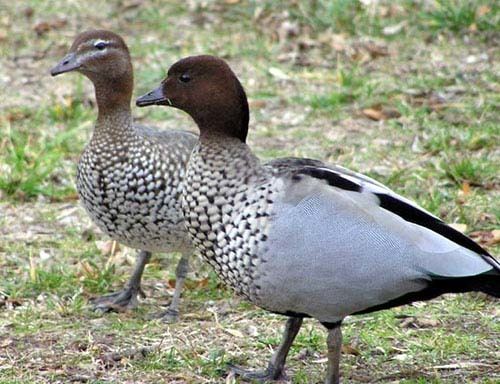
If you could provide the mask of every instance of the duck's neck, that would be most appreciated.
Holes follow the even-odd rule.
[[[253,153],[246,143],[237,138],[226,136],[217,132],[210,134],[200,135],[200,141],[193,154],[189,165],[195,173],[201,172],[210,178],[219,173],[225,179],[233,179],[248,180],[253,179],[253,176],[259,176],[262,172],[262,166],[260,161]]]
[[[132,95],[133,79],[128,76],[120,78],[102,80],[98,79],[93,81],[95,88],[95,93],[98,110],[98,115],[96,127],[96,132],[118,135],[129,134],[132,129],[132,119],[130,103]]]
[[[249,108],[245,93],[238,81],[236,84],[236,93],[233,97],[223,101],[217,100],[211,102],[207,105],[201,105],[194,110],[186,110],[194,119],[200,130],[200,140],[226,142],[233,138],[245,144],[247,136],[249,121]]]

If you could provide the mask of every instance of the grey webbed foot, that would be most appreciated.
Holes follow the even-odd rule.
[[[169,308],[168,310],[157,313],[150,317],[150,319],[159,319],[163,322],[168,324],[172,324],[177,322],[179,319],[179,311],[176,310],[172,308]]]
[[[291,346],[302,325],[303,319],[299,317],[290,317],[287,321],[281,342],[277,349],[269,361],[267,369],[260,371],[249,370],[229,364],[229,369],[236,374],[245,379],[250,380],[254,380],[263,382],[277,380],[283,377],[283,373],[285,362]]]
[[[174,294],[170,305],[167,311],[158,314],[154,317],[160,319],[164,322],[169,324],[177,322],[179,319],[179,311],[180,299],[181,295],[189,268],[189,255],[183,254],[177,266],[176,271],[176,282]]]
[[[125,288],[122,290],[92,299],[91,302],[93,310],[103,312],[112,312],[110,311],[122,312],[126,310],[134,309],[138,304],[137,298],[138,294],[144,297],[144,293],[139,289]]]
[[[162,314],[161,315],[161,319],[163,322],[171,324],[172,323],[176,323],[179,319],[179,311],[174,309],[169,308],[167,311]]]
[[[146,296],[140,287],[142,275],[145,267],[151,257],[151,253],[143,250],[138,253],[136,264],[133,272],[125,288],[117,292],[108,294],[91,300],[92,307],[95,311],[106,312],[114,311],[121,312],[137,307],[138,303],[137,296],[139,295],[144,298]]]
[[[249,380],[253,380],[263,382],[272,381],[284,378],[282,368],[274,366],[270,364],[267,369],[263,370],[257,370],[245,369],[236,365],[228,364],[228,367],[230,371],[244,379]]]

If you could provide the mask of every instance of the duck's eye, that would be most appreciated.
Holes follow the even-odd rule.
[[[107,44],[105,42],[101,41],[94,43],[94,47],[98,49],[99,50],[104,50],[106,48]]]
[[[186,83],[190,81],[191,79],[191,77],[187,74],[182,74],[179,78],[180,81]]]

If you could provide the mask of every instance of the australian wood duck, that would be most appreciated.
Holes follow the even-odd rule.
[[[205,260],[213,266],[221,279],[237,292],[264,309],[289,316],[283,339],[265,371],[253,372],[233,367],[238,374],[251,379],[275,379],[280,378],[288,351],[305,317],[315,318],[328,329],[328,369],[326,383],[338,383],[341,345],[341,323],[346,316],[370,312],[405,304],[418,300],[427,300],[448,292],[482,291],[496,297],[500,297],[500,264],[485,250],[469,238],[448,226],[438,218],[370,178],[343,168],[308,159],[281,159],[262,164],[245,143],[248,128],[249,112],[245,93],[238,79],[223,60],[210,56],[187,57],[174,64],[160,87],[136,100],[139,107],[154,104],[172,106],[189,113],[199,127],[200,137],[189,162],[183,193],[183,208],[188,230],[195,245]]]
[[[188,259],[193,249],[184,226],[181,208],[181,184],[190,153],[197,140],[196,134],[180,130],[160,131],[134,124],[130,106],[133,88],[133,69],[127,45],[119,35],[105,30],[89,30],[78,35],[72,45],[69,52],[50,72],[53,76],[72,71],[76,71],[88,77],[94,84],[98,110],[98,117],[93,134],[80,159],[77,171],[77,189],[83,205],[95,224],[114,240],[139,250],[136,266],[124,290],[95,299],[94,304],[96,309],[104,311],[121,308],[131,308],[137,306],[137,295],[141,293],[141,279],[144,268],[150,259],[152,252],[181,252],[182,256],[177,266],[175,291],[169,310],[162,316],[165,321],[176,321],[178,314],[179,300],[188,267]]]

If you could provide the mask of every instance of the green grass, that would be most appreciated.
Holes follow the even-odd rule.
[[[227,6],[222,8],[227,19],[239,22],[243,19],[252,19],[257,23],[281,16],[280,11],[285,10],[288,19],[300,26],[306,26],[307,32],[316,35],[320,34],[326,31],[350,35],[365,35],[378,36],[382,35],[385,27],[392,26],[402,22],[406,24],[401,33],[426,32],[430,30],[434,33],[447,32],[451,33],[486,32],[498,30],[499,18],[499,6],[494,1],[482,0],[438,0],[434,2],[418,2],[407,0],[394,2],[384,1],[379,4],[364,6],[360,0],[316,0],[305,2],[295,2],[291,7],[288,1],[266,1],[250,1],[240,6]],[[203,7],[197,11],[203,13]]]
[[[56,201],[75,194],[73,175],[75,171],[74,163],[76,158],[75,154],[81,149],[82,141],[78,138],[80,129],[87,129],[91,126],[89,120],[93,118],[94,113],[77,101],[71,101],[68,106],[55,105],[38,109],[30,108],[13,108],[6,111],[7,118],[1,122],[0,129],[5,133],[1,158],[6,167],[0,176],[0,188],[8,196],[18,200],[29,200],[39,196],[45,196]]]
[[[345,68],[341,67],[337,68],[336,75],[336,83],[331,91],[324,94],[314,95],[310,96],[308,101],[313,110],[318,111],[322,111],[334,116],[338,116],[341,112],[343,107],[348,107],[360,102],[368,105],[374,92],[374,85],[366,75],[362,73],[361,69],[355,66],[350,66]]]
[[[454,0],[440,0],[436,2],[435,8],[431,9],[429,13],[422,13],[421,16],[426,22],[428,26],[436,30],[448,30],[454,32],[463,32],[473,28],[480,31],[497,30],[500,21],[499,16],[499,7],[497,3],[486,1],[472,1],[468,0],[464,1]]]
[[[182,2],[151,1],[124,7],[121,2],[104,3],[94,1],[55,5],[47,0],[10,3],[0,21],[0,64],[7,69],[0,79],[7,92],[0,110],[0,365],[0,383],[44,383],[78,381],[91,383],[124,382],[220,383],[226,381],[226,363],[262,368],[279,342],[284,322],[281,316],[269,314],[235,297],[201,261],[195,259],[183,297],[181,322],[170,326],[149,317],[167,308],[177,256],[155,257],[145,270],[143,287],[147,295],[137,310],[103,315],[92,312],[88,305],[90,298],[122,288],[129,276],[136,253],[124,248],[111,258],[94,243],[105,239],[78,205],[74,185],[76,163],[92,131],[96,114],[90,81],[76,74],[50,78],[46,71],[64,55],[77,31],[93,26],[110,28],[124,35],[134,59],[137,96],[156,86],[174,61],[185,55],[207,53],[226,57],[246,88],[252,109],[249,143],[263,159],[285,156],[303,156],[338,163],[370,175],[447,221],[467,225],[467,232],[487,233],[499,228],[498,179],[500,124],[498,116],[498,61],[494,43],[498,27],[498,5],[492,1],[384,1],[368,7],[355,0],[296,2],[275,1],[195,2],[190,9]],[[346,382],[451,383],[498,383],[498,303],[473,294],[444,297],[433,301],[348,319],[343,327],[345,350],[340,364]],[[321,383],[325,370],[325,331],[315,322],[307,319],[293,346],[286,366],[290,383]],[[194,128],[192,121],[182,112],[165,108],[133,109],[138,121],[164,128]],[[374,122],[362,114],[365,108],[389,108],[402,116]],[[33,29],[37,23],[65,19],[67,24],[38,36]],[[127,357],[127,350],[148,349],[146,356]],[[403,23],[399,32],[387,35],[383,28]],[[440,366],[466,362],[461,369],[447,369]],[[109,353],[125,356],[110,364]],[[500,245],[484,244],[495,255]],[[372,43],[387,53],[374,55]],[[28,18],[25,7],[33,7],[33,16]],[[281,80],[272,67],[287,75]]]

